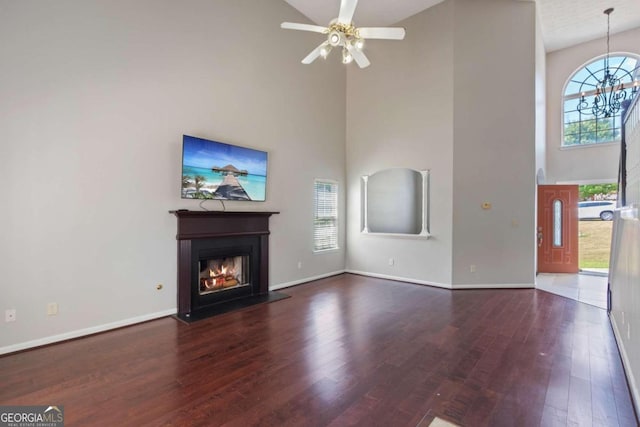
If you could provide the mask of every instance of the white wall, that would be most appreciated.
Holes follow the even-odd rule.
[[[403,42],[371,40],[367,45],[366,52],[372,62],[370,68],[362,69],[349,68],[347,80],[347,135],[348,193],[347,268],[351,271],[408,279],[447,286],[451,283],[452,172],[453,118],[453,1],[439,4],[396,25],[406,27],[407,35]],[[431,239],[425,240],[360,234],[361,176],[394,167],[404,167],[416,170],[431,169]],[[394,265],[389,267],[388,258],[394,258]]]
[[[372,54],[381,52],[367,71],[353,70],[348,73],[347,123],[348,237],[347,270],[374,275],[399,278],[449,287],[515,286],[532,287],[534,282],[535,177],[536,173],[535,5],[530,2],[449,0],[399,23],[407,28],[407,39],[399,46],[369,44]],[[431,168],[431,240],[422,240],[365,235],[360,234],[360,176],[391,167]],[[487,211],[480,209],[483,201],[493,203],[493,209]],[[476,265],[476,272],[470,273],[470,265]],[[389,257],[396,262],[389,266]]]
[[[546,184],[546,110],[547,106],[546,97],[546,55],[543,38],[541,25],[539,8],[536,8],[535,47],[535,124],[536,128],[535,135],[535,158],[536,184]],[[534,264],[537,272],[537,265],[538,257],[537,248],[534,248]],[[534,212],[537,212],[538,208],[537,191],[536,195]],[[536,218],[536,230],[537,228],[537,216]]]
[[[618,143],[581,147],[561,148],[562,122],[562,100],[565,83],[570,76],[577,70],[593,59],[606,53],[606,37],[596,40],[552,52],[547,54],[547,173],[548,183],[585,181],[596,182],[617,182],[620,149]],[[610,36],[611,53],[622,52],[628,52],[640,54],[640,29],[635,29]]]
[[[627,179],[625,207],[615,213],[611,251],[611,262],[609,278],[611,297],[611,320],[614,330],[637,411],[640,410],[640,342],[637,338],[640,330],[640,264],[640,223],[638,213],[640,199],[640,101],[636,98],[627,112],[625,123],[625,140],[627,152],[626,163]]]
[[[534,265],[535,187],[536,104],[535,81],[535,4],[530,2],[455,0],[454,39],[454,109],[453,188],[453,287],[502,286],[533,286],[535,271]],[[491,203],[491,209],[481,209],[484,202]]]
[[[625,215],[630,214],[628,219],[620,219],[620,213],[616,212],[614,235],[612,250],[614,256],[612,260],[609,278],[611,289],[611,321],[624,365],[626,374],[636,409],[640,411],[640,344],[638,340],[640,328],[640,291],[639,287],[640,279],[640,222],[636,211],[634,216],[631,209],[625,211]]]
[[[179,208],[199,209],[196,201],[180,200],[181,135],[185,133],[269,151],[267,203],[226,203],[230,210],[279,210],[282,214],[272,217],[270,285],[277,285],[344,269],[344,249],[328,254],[312,256],[313,178],[335,178],[344,189],[345,71],[338,59],[304,66],[299,62],[322,38],[316,34],[280,30],[280,21],[306,21],[304,17],[281,0],[191,0],[187,3],[164,0],[113,1],[60,0],[55,2],[0,0],[0,172],[5,203],[0,213],[4,228],[0,246],[0,310],[17,309],[16,323],[0,322],[0,353],[173,312],[176,305],[176,220],[167,210]],[[59,315],[47,318],[45,309],[50,301],[59,303]],[[154,289],[157,283],[166,285],[161,292]]]
[[[546,54],[543,40],[540,17],[538,8],[536,8],[535,49],[535,107],[536,129],[535,146],[536,172],[542,171],[542,176],[546,177],[546,112],[547,108],[546,91]],[[538,182],[543,185],[546,182]]]

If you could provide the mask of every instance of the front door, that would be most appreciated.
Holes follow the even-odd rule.
[[[538,273],[578,273],[579,269],[578,248],[578,185],[538,185],[538,228],[537,232],[538,248]]]

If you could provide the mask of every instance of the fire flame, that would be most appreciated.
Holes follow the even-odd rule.
[[[209,271],[209,276],[213,278],[221,275],[226,276],[229,270],[230,269],[226,266],[221,266],[219,270],[217,269],[215,270],[210,268]],[[231,271],[230,274],[234,273],[235,272]]]
[[[240,286],[240,278],[237,276],[242,274],[242,266],[236,266],[236,261],[233,259],[225,259],[223,260],[212,260],[208,262],[208,275],[204,269],[200,275],[200,294],[214,292],[224,289]]]

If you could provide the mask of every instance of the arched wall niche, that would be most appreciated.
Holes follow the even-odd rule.
[[[362,233],[376,235],[387,235],[428,238],[430,234],[429,227],[429,170],[420,171],[406,168],[393,168],[379,171],[362,177]]]

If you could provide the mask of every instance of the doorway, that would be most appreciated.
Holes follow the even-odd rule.
[[[537,228],[538,258],[536,288],[605,309],[607,308],[607,291],[608,281],[605,273],[595,269],[602,265],[604,258],[608,269],[608,254],[610,250],[610,232],[612,224],[609,213],[597,206],[587,206],[579,207],[581,202],[586,202],[590,197],[592,202],[598,202],[606,197],[596,196],[589,197],[590,186],[573,185],[538,185],[538,219]],[[601,242],[606,242],[606,248],[602,248]],[[609,227],[608,241],[606,227]]]
[[[579,268],[581,273],[601,275],[608,275],[610,258],[611,242],[613,223],[613,213],[617,204],[617,197],[618,185],[609,183],[579,185],[579,201],[578,205],[579,227]]]

